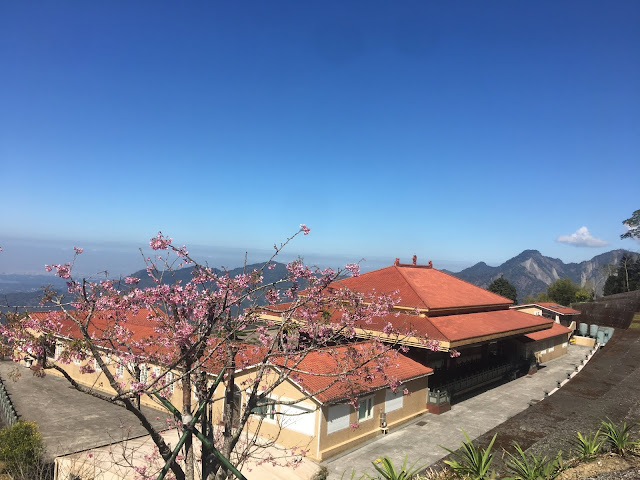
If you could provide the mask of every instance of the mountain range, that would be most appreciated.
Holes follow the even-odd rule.
[[[480,262],[459,272],[446,272],[452,275],[486,289],[492,281],[502,276],[516,287],[519,302],[529,295],[535,296],[538,292],[544,292],[551,283],[562,278],[569,278],[589,291],[596,291],[597,296],[601,296],[604,283],[613,266],[618,266],[624,253],[635,257],[639,254],[619,249],[598,255],[587,261],[565,264],[562,260],[545,256],[536,250],[526,250],[496,267],[489,266],[484,262]],[[52,275],[47,276],[13,275],[0,275],[0,311],[7,310],[7,306],[37,307],[42,294],[41,286],[48,285],[59,291],[65,291],[65,281]],[[285,264],[274,262],[275,268],[263,270],[264,283],[272,283],[284,277],[287,273]],[[191,277],[192,268],[182,268],[171,273],[171,278],[162,279],[168,283],[179,281],[186,283]],[[147,274],[146,270],[140,270],[130,275],[140,279],[138,286],[142,288],[152,286],[153,282]],[[234,269],[227,272],[232,276],[262,267],[262,264],[254,264]],[[282,284],[281,287],[288,288],[289,284]],[[222,271],[214,269],[218,274]]]
[[[589,260],[578,263],[571,263],[565,264],[562,260],[545,256],[536,250],[526,250],[497,267],[493,267],[481,262],[459,272],[447,272],[459,278],[486,289],[492,281],[502,276],[516,288],[519,302],[529,295],[534,296],[540,292],[544,292],[550,284],[559,279],[569,278],[590,292],[595,291],[597,296],[601,296],[604,283],[610,272],[611,266],[617,266],[624,254],[637,256],[637,254],[624,250],[618,249],[598,255]]]

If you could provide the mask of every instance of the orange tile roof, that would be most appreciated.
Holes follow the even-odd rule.
[[[569,307],[563,306],[556,303],[550,302],[539,302],[535,304],[553,311],[557,313],[564,314],[574,315],[575,314],[580,314],[581,312],[573,309]]]
[[[157,314],[148,309],[141,309],[137,312],[120,312],[116,313],[107,311],[95,312],[88,327],[89,334],[100,338],[109,328],[113,327],[118,319],[125,320],[129,330],[132,332],[132,340],[137,341],[150,338],[157,335],[154,329],[155,323],[149,317]],[[51,311],[47,312],[36,312],[30,313],[30,317],[42,320],[48,318],[54,318],[62,324],[61,335],[71,338],[78,339],[82,337],[79,327],[61,311]],[[75,311],[70,311],[70,314],[81,320],[86,319],[86,314]]]
[[[337,287],[341,286],[365,293],[372,292],[390,294],[397,291],[400,306],[433,310],[492,305],[512,305],[512,301],[429,266],[400,264],[365,273],[357,277],[352,277],[335,282],[332,286]]]
[[[372,317],[367,323],[361,322],[355,326],[368,332],[382,332],[389,323],[400,335],[399,340],[402,344],[403,337],[411,332],[413,337],[431,339],[445,342],[469,344],[482,337],[502,338],[522,333],[550,328],[553,320],[541,316],[537,316],[511,309],[498,309],[489,311],[432,316],[409,313],[392,312],[380,317]],[[333,311],[330,320],[338,322],[342,315],[342,311]],[[288,305],[274,306],[274,310],[284,309]]]
[[[553,321],[541,316],[536,316],[514,310],[495,310],[497,311],[481,312],[434,317],[430,318],[431,323],[446,336],[451,343],[461,342],[470,343],[474,340],[489,336],[496,337],[504,337],[513,335],[524,330],[529,331],[547,328],[551,326]]]
[[[347,399],[386,387],[395,380],[405,382],[432,374],[433,370],[393,350],[385,353],[373,342],[359,342],[354,344],[338,346],[310,352],[291,373],[290,378],[300,388],[308,394],[312,395],[321,403],[329,403]],[[336,382],[340,373],[352,371],[357,365],[354,356],[349,352],[354,349],[367,358],[382,354],[381,361],[373,359],[349,374],[344,376],[344,381]],[[282,361],[274,361],[281,368],[292,365],[291,360],[286,363]]]
[[[118,312],[119,318],[126,317],[126,325],[131,334],[131,341],[151,340],[158,336],[155,327],[156,323],[147,317],[155,315],[153,310],[147,309],[142,309],[137,312]],[[108,349],[115,348],[123,349],[125,347],[108,343],[108,338],[102,339],[104,332],[113,327],[116,318],[113,312],[101,312],[94,313],[88,329],[90,335],[96,337],[96,344]],[[242,369],[254,365],[266,357],[266,349],[261,346],[239,343],[240,347],[235,358],[237,368]],[[48,315],[52,315],[63,325],[60,334],[68,338],[77,339],[83,338],[79,329],[75,323],[60,311],[52,311],[50,312],[35,312],[30,314],[32,318],[46,319]],[[221,369],[224,364],[226,353],[225,348],[218,348],[223,342],[222,338],[217,345],[213,345],[207,350],[213,354],[204,359],[203,364],[208,371],[215,374]],[[164,347],[154,343],[152,352],[147,350],[147,353],[155,354],[169,351]],[[79,318],[85,318],[77,314],[80,312],[70,311]],[[133,349],[138,354],[142,353],[137,349]]]
[[[542,340],[554,337],[561,335],[568,335],[573,331],[560,324],[554,322],[550,329],[543,330],[525,335],[525,337],[531,340],[536,341]]]

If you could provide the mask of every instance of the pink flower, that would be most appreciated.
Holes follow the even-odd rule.
[[[360,274],[360,265],[356,264],[347,264],[346,266],[345,264],[345,269],[351,272],[352,276],[357,278]]]
[[[455,358],[460,356],[460,352],[454,349],[451,349],[449,352],[451,358]]]
[[[50,265],[45,265],[45,269],[47,272],[51,272],[53,267]]]
[[[75,246],[73,247],[76,255],[79,255],[83,253],[83,248],[82,248]]]
[[[56,268],[56,274],[60,277],[64,279],[68,279],[71,278],[71,267],[69,263],[62,265],[57,265],[53,264],[52,267]]]
[[[164,237],[160,231],[156,236],[150,239],[150,247],[155,250],[165,250],[171,245],[172,239],[168,237]]]
[[[124,278],[124,280],[126,284],[136,284],[141,280],[138,278],[129,276]]]
[[[310,231],[310,229],[304,224],[300,224],[300,228],[304,235],[308,235]]]

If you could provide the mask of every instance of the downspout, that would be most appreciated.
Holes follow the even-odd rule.
[[[321,422],[323,415],[323,405],[321,404],[319,409],[317,411],[317,424],[316,428],[317,436],[317,443],[316,458],[318,458],[319,460],[320,452],[320,446],[321,428],[322,422]]]

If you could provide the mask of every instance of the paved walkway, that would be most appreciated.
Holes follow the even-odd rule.
[[[49,374],[42,378],[34,377],[30,369],[10,361],[4,360],[0,362],[0,375],[9,393],[16,410],[22,419],[36,422],[47,447],[47,454],[52,458],[58,455],[64,455],[77,451],[114,443],[146,434],[136,417],[125,409],[89,395],[81,393],[70,386],[66,379]],[[170,416],[154,409],[142,408],[158,429],[167,428],[166,418]]]
[[[364,473],[374,474],[371,462],[380,456],[385,455],[391,458],[396,466],[401,464],[407,455],[409,464],[419,460],[419,465],[432,465],[447,454],[439,445],[454,449],[458,449],[464,439],[461,429],[465,430],[471,439],[476,438],[529,407],[529,403],[532,399],[541,400],[545,391],[554,392],[558,381],[566,381],[567,373],[572,372],[591,350],[589,348],[570,345],[567,355],[549,361],[534,376],[525,376],[494,388],[454,405],[450,411],[440,415],[424,414],[408,425],[385,436],[380,436],[351,452],[324,463],[330,471],[329,479],[340,479],[343,473],[345,478],[349,478],[353,469],[360,475]]]

